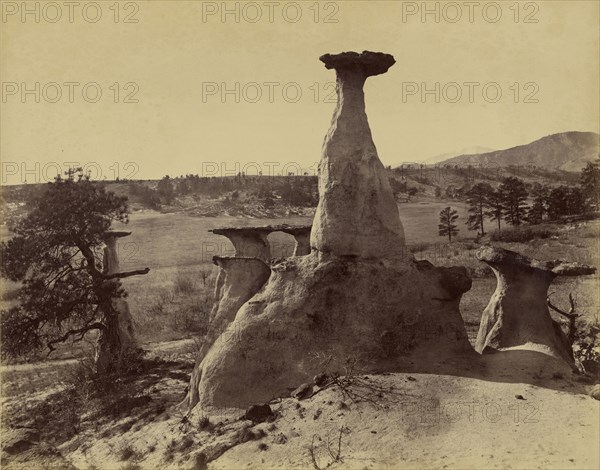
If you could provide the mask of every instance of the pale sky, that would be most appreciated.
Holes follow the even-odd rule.
[[[23,17],[22,2],[2,2],[0,70],[2,83],[1,150],[3,183],[47,181],[69,162],[77,162],[111,180],[119,169],[120,177],[149,178],[190,173],[209,176],[242,169],[255,173],[249,162],[256,162],[264,174],[279,172],[285,163],[296,162],[303,168],[315,168],[334,108],[330,97],[335,76],[317,58],[324,53],[370,50],[393,54],[397,62],[386,74],[368,79],[365,89],[368,115],[379,155],[385,165],[414,162],[474,145],[500,149],[527,143],[548,134],[573,130],[599,132],[599,1],[549,1],[527,2],[478,2],[470,13],[468,2],[424,2],[433,13],[421,18],[423,2],[375,1],[226,3],[233,12],[221,18],[222,2],[180,1],[152,1],[120,2],[118,10],[114,1],[97,1],[102,17],[94,23],[99,8],[79,1],[72,12],[64,2],[29,2],[32,11]],[[433,90],[439,82],[439,103],[434,93],[421,97],[422,87]],[[135,103],[123,102],[133,90]],[[98,102],[93,102],[97,88],[103,92]],[[498,88],[503,94],[494,104]],[[303,94],[295,103],[298,89]],[[222,97],[223,88],[232,91]]]

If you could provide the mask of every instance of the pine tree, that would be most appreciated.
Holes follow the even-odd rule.
[[[527,206],[526,201],[528,194],[524,180],[514,177],[506,177],[502,182],[498,190],[502,198],[504,209],[505,219],[510,225],[518,226],[524,221],[527,210]]]
[[[588,162],[585,168],[582,170],[580,184],[584,199],[587,207],[597,211],[599,209],[600,201],[600,157],[594,162]]]
[[[23,285],[19,292],[19,305],[0,312],[1,351],[4,357],[18,357],[46,347],[52,352],[57,344],[68,340],[79,341],[90,331],[98,331],[98,353],[96,357],[97,372],[110,372],[118,368],[124,350],[118,334],[120,318],[118,310],[114,306],[114,301],[127,296],[120,279],[148,273],[149,269],[125,272],[107,273],[102,254],[105,234],[110,230],[112,222],[128,222],[127,198],[107,191],[103,185],[91,181],[78,169],[68,171],[66,179],[56,178],[32,204],[32,209],[15,227],[14,236],[0,245],[0,275]]]
[[[439,219],[438,232],[439,236],[448,236],[449,242],[453,241],[452,240],[452,236],[457,234],[459,231],[455,223],[459,216],[457,210],[451,208],[451,207],[447,207],[441,211],[439,215]]]
[[[547,203],[549,192],[548,188],[538,183],[534,183],[531,193],[533,199],[532,204],[527,214],[527,221],[531,224],[538,224],[542,222],[547,212]]]
[[[470,214],[466,223],[469,230],[478,230],[481,235],[485,235],[484,225],[485,213],[486,208],[490,194],[493,192],[493,188],[487,183],[479,183],[475,185],[466,193],[467,197],[467,202],[469,206],[468,210]]]
[[[501,221],[504,216],[504,202],[501,193],[498,191],[494,191],[489,194],[486,205],[487,209],[485,213],[486,217],[488,217],[493,221],[497,221],[498,227],[498,231],[502,230],[501,229]]]

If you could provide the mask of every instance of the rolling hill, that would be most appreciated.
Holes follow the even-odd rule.
[[[530,143],[503,150],[481,153],[461,155],[445,160],[438,164],[443,165],[448,164],[461,166],[472,165],[506,167],[510,165],[528,166],[532,165],[551,170],[560,170],[578,172],[589,162],[597,158],[599,154],[599,134],[592,132],[581,132],[571,131],[547,136]]]

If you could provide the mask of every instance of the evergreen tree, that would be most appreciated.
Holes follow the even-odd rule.
[[[532,204],[527,214],[527,221],[531,224],[538,224],[542,222],[547,212],[547,202],[549,191],[547,187],[536,182],[531,190]]]
[[[481,235],[485,235],[484,225],[485,213],[488,202],[488,198],[493,191],[493,188],[487,183],[478,183],[472,187],[467,193],[466,191],[469,215],[466,223],[469,230],[478,230]]]
[[[498,190],[502,198],[504,209],[504,217],[507,222],[514,226],[518,226],[524,221],[527,210],[527,206],[526,202],[528,194],[524,181],[516,177],[506,177],[503,180]]]
[[[594,162],[588,162],[585,168],[582,170],[580,182],[582,192],[587,208],[598,211],[600,203],[600,157]]]
[[[113,221],[128,222],[127,199],[105,190],[103,185],[91,181],[78,169],[67,171],[67,179],[56,178],[55,182],[49,183],[40,197],[35,200],[32,210],[16,225],[14,237],[0,245],[0,272],[2,276],[22,284],[19,294],[19,305],[1,313],[1,347],[3,357],[18,357],[46,347],[52,352],[57,344],[68,340],[81,341],[89,331],[99,332],[96,364],[100,373],[111,372],[119,368],[124,350],[119,337],[120,321],[119,313],[114,306],[114,301],[127,295],[119,280],[127,277],[147,273],[148,269],[108,274],[102,260],[103,240]]]
[[[502,196],[499,191],[494,191],[489,194],[486,205],[487,209],[485,213],[486,217],[488,217],[493,221],[497,221],[498,231],[502,230],[501,229],[501,221],[504,216],[504,201]]]
[[[457,226],[455,223],[459,216],[457,210],[451,208],[451,207],[447,207],[441,211],[439,215],[439,219],[438,232],[439,236],[448,236],[449,242],[453,241],[452,240],[452,236],[456,235],[459,231]]]

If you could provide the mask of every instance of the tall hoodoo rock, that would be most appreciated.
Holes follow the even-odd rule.
[[[196,405],[205,413],[224,408],[243,408],[285,395],[321,372],[342,373],[347,360],[355,361],[361,373],[401,370],[473,353],[459,310],[461,295],[472,286],[465,268],[438,268],[425,261],[417,262],[405,253],[403,232],[397,209],[382,163],[378,159],[366,118],[362,85],[368,76],[384,73],[395,61],[387,54],[367,52],[360,54],[352,52],[321,57],[327,67],[336,69],[338,76],[338,105],[324,146],[319,178],[320,200],[311,235],[312,252],[308,254],[302,229],[294,234],[298,244],[295,256],[272,262],[270,275],[265,285],[239,308],[228,328],[236,334],[234,338],[222,335],[214,342],[193,372],[186,404],[191,408]],[[291,232],[282,226],[269,229]]]
[[[311,238],[312,248],[324,253],[332,253],[339,256],[349,255],[370,258],[390,258],[404,255],[404,234],[397,207],[384,167],[378,157],[365,110],[363,86],[368,77],[385,73],[396,62],[391,55],[366,51],[362,53],[349,52],[333,55],[325,54],[320,59],[328,69],[335,69],[337,76],[337,90],[338,100],[330,128],[324,142],[319,170],[319,202],[314,220]]]
[[[551,318],[547,303],[548,288],[556,276],[561,275],[573,276],[594,273],[596,268],[575,263],[567,263],[559,261],[550,261],[546,262],[530,259],[515,252],[495,247],[482,247],[477,253],[477,258],[492,267],[497,279],[497,286],[495,291],[483,313],[476,342],[475,349],[481,353],[503,350],[521,349],[537,351],[565,361],[569,364],[573,363],[572,350],[558,323]]]

